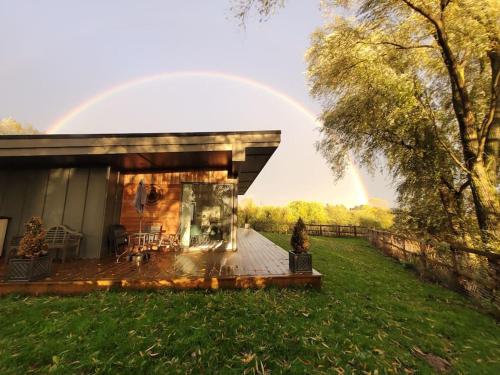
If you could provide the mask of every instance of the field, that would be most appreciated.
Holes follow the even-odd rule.
[[[303,289],[281,290],[207,291],[113,292],[71,297],[29,297],[13,296],[0,299],[0,374],[49,373],[57,374],[102,373],[137,374],[267,373],[313,374],[320,373],[405,373],[433,373],[433,365],[447,367],[451,373],[500,374],[500,328],[493,318],[477,310],[463,297],[439,286],[423,282],[410,270],[379,253],[363,239],[312,238],[313,266],[324,274],[324,283],[321,291]],[[288,248],[289,236],[275,234],[265,235],[284,248]]]

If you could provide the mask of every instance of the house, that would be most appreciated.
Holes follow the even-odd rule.
[[[23,232],[23,224],[32,216],[40,216],[45,227],[63,224],[84,235],[80,255],[84,258],[102,258],[111,253],[107,243],[108,228],[113,224],[123,224],[130,233],[155,226],[167,232],[179,234],[182,247],[188,248],[209,242],[225,250],[237,250],[237,196],[247,191],[280,143],[280,131],[259,131],[186,133],[96,134],[14,135],[0,136],[0,216],[10,217],[7,229],[7,240]],[[138,183],[145,184],[147,195],[144,212],[141,216],[133,206]]]

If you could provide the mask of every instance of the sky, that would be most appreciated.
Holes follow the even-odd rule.
[[[336,181],[321,155],[315,150],[315,143],[319,138],[317,117],[321,110],[319,103],[309,96],[304,55],[309,45],[310,34],[324,22],[318,1],[305,0],[293,1],[266,22],[259,22],[257,17],[249,18],[244,29],[230,12],[231,0],[142,1],[54,0],[36,1],[0,0],[1,27],[0,48],[0,118],[10,117],[43,131],[62,133],[105,133],[252,130],[278,129],[282,131],[281,145],[246,194],[258,204],[285,204],[292,200],[305,200],[352,206],[365,203],[372,198],[380,198],[394,205],[394,192],[388,178],[378,173],[370,175],[358,167],[351,167],[343,179]]]

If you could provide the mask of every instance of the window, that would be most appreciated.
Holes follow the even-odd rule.
[[[188,183],[182,183],[181,212],[181,245],[185,248],[189,247],[194,248],[217,250],[232,249],[233,214],[234,206],[234,185],[230,184]]]

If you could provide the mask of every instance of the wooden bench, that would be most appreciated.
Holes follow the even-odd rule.
[[[49,228],[47,231],[45,240],[49,248],[49,252],[55,252],[57,257],[59,256],[59,252],[61,252],[61,260],[64,264],[67,254],[68,250],[73,249],[75,250],[75,255],[78,259],[80,255],[80,244],[83,237],[81,233],[74,231],[67,227],[63,225],[59,225]]]

